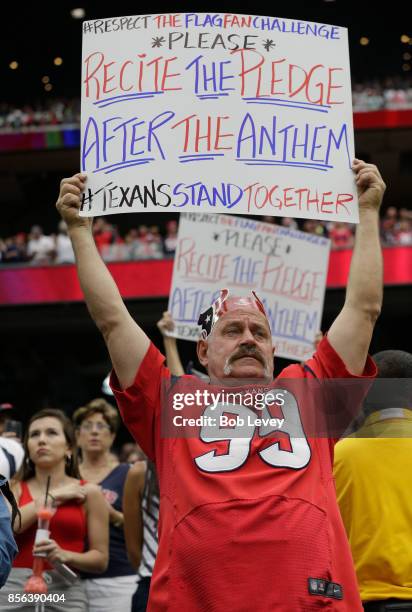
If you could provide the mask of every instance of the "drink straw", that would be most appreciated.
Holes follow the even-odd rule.
[[[47,501],[49,493],[49,490],[51,477],[50,474],[47,479],[46,489],[45,498],[45,506],[47,506]]]

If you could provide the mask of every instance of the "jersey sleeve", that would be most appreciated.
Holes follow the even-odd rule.
[[[324,336],[318,346],[318,348],[312,358],[305,363],[307,373],[311,372],[319,378],[361,378],[372,379],[376,377],[377,373],[377,368],[371,357],[368,355],[362,375],[358,376],[349,372],[344,362],[329,342],[327,336]]]
[[[363,373],[359,376],[353,374],[347,369],[346,365],[325,336],[319,344],[316,353],[303,364],[293,364],[282,371],[280,378],[295,379],[296,389],[302,398],[306,397],[309,401],[301,401],[301,410],[303,410],[307,435],[314,438],[325,438],[329,440],[331,453],[335,443],[351,427],[354,420],[359,413],[363,402],[377,373],[377,368],[370,356],[367,357]]]
[[[133,437],[141,447],[146,455],[155,462],[156,446],[156,430],[159,426],[158,419],[160,412],[162,379],[170,378],[170,372],[164,364],[165,358],[152,342],[138,370],[134,381],[131,386],[124,390],[121,389],[116,373],[112,370],[110,378],[110,386],[116,399],[123,421]]]
[[[323,415],[320,421],[319,431],[315,428],[315,432],[322,437],[328,437],[332,449],[334,445],[353,425],[354,420],[360,412],[363,402],[377,373],[377,367],[368,354],[362,375],[355,375],[350,372],[341,358],[329,342],[326,335],[320,343],[316,352],[312,358],[307,361],[303,367],[306,379],[315,378],[325,382],[320,384],[318,396],[318,406],[321,410]]]

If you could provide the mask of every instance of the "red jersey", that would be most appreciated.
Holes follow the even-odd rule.
[[[151,344],[131,387],[122,392],[113,371],[111,382],[125,424],[144,451],[156,464],[160,488],[159,548],[152,579],[148,610],[152,612],[168,611],[191,612],[250,612],[251,608],[258,612],[290,612],[320,610],[354,612],[362,610],[349,546],[337,505],[333,477],[333,441],[325,437],[307,437],[299,419],[303,412],[317,409],[304,398],[278,410],[277,416],[286,416],[300,431],[291,438],[286,431],[273,433],[273,427],[247,425],[241,438],[234,438],[228,429],[224,439],[214,433],[213,424],[199,425],[189,437],[173,436],[162,428],[162,411],[167,414],[162,398],[165,381],[170,383],[170,373],[160,352]],[[298,364],[288,366],[272,384],[273,389],[279,379],[330,378],[358,378],[351,375],[325,337],[305,368]],[[191,376],[177,378],[172,387],[173,394],[186,393],[190,387],[206,388],[207,384]],[[221,410],[247,417],[251,411],[242,405]],[[363,377],[373,378],[377,369],[369,356]],[[211,414],[208,407],[203,414]]]

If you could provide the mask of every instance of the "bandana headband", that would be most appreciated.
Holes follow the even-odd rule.
[[[201,331],[200,335],[201,339],[206,340],[211,333],[214,327],[221,317],[229,311],[238,309],[243,307],[247,307],[255,309],[262,313],[267,320],[267,316],[263,304],[255,292],[256,291],[251,291],[251,295],[246,297],[229,297],[229,289],[222,289],[220,295],[210,307],[200,314],[198,321],[198,325],[201,326]]]

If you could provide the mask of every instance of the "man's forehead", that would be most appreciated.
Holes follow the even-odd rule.
[[[252,307],[239,307],[221,315],[217,324],[215,325],[220,327],[228,323],[238,322],[244,324],[248,319],[254,322],[262,325],[269,329],[268,321],[265,315],[259,311]]]

